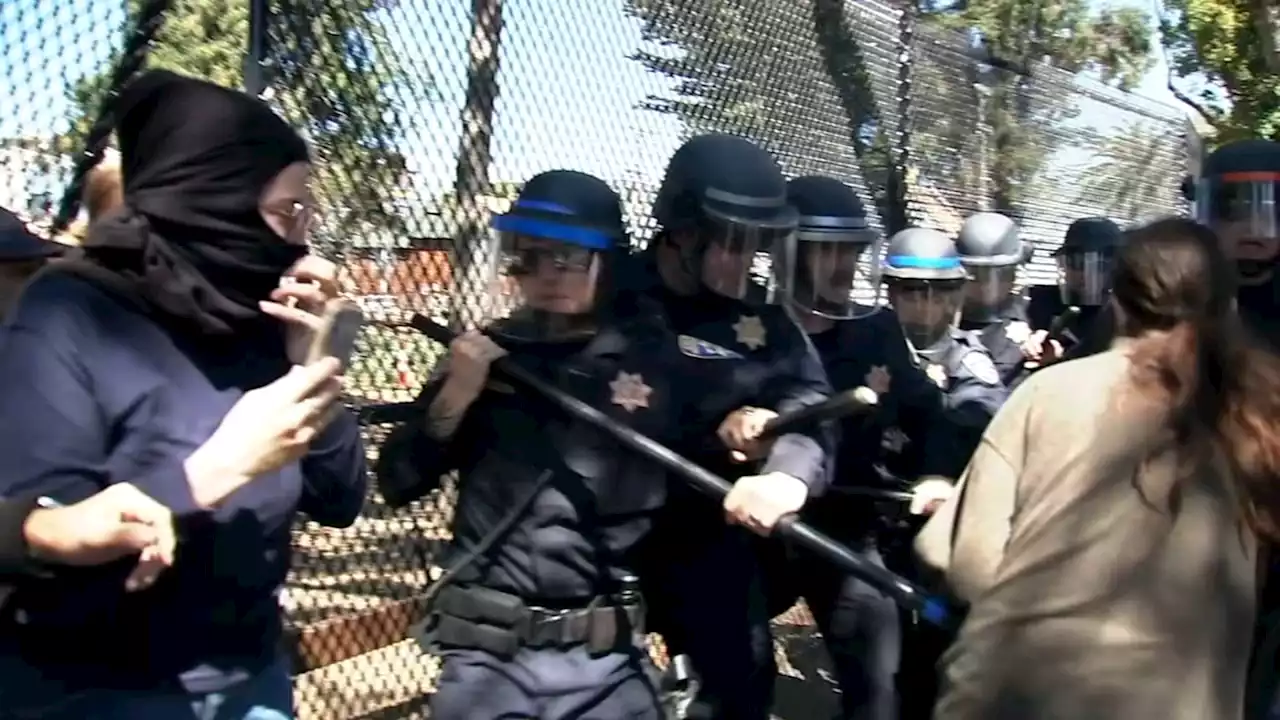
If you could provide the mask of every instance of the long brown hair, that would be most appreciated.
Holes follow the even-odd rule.
[[[1171,425],[1182,448],[1195,454],[1193,467],[1218,454],[1233,466],[1236,486],[1246,519],[1260,532],[1280,539],[1280,359],[1256,345],[1235,311],[1236,284],[1234,268],[1212,230],[1187,219],[1166,219],[1129,231],[1117,259],[1113,281],[1113,301],[1121,312],[1121,332],[1137,337],[1132,353],[1134,379],[1141,389],[1161,395],[1169,404]]]

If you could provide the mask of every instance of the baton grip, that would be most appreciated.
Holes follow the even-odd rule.
[[[682,478],[697,490],[714,498],[723,499],[733,487],[726,480],[684,458],[672,450],[542,379],[504,357],[494,361],[492,368],[552,402],[566,412],[606,432],[621,444],[642,455]],[[869,562],[846,547],[801,521],[793,515],[783,517],[775,527],[774,534],[805,548],[871,585],[904,607],[918,612],[923,619],[945,628],[951,628],[957,620],[945,600],[929,596],[924,590],[889,570]],[[456,333],[421,315],[415,315],[409,323],[428,337],[446,345],[454,339]]]
[[[1081,312],[1081,308],[1077,306],[1070,306],[1063,311],[1060,315],[1055,318],[1047,332],[1046,339],[1061,341],[1063,333],[1067,330],[1070,323],[1080,316]]]
[[[878,406],[878,395],[868,387],[859,387],[835,395],[823,402],[775,417],[766,423],[759,437],[761,439],[775,437],[805,429],[815,425],[843,418],[850,415],[870,412]]]

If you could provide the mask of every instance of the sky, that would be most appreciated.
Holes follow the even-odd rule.
[[[623,0],[505,0],[492,180],[522,179],[538,171],[564,165],[615,180],[630,178],[656,179],[683,132],[677,119],[636,108],[648,95],[671,95],[671,80],[649,72],[627,55],[639,48],[670,54],[676,51],[643,40],[639,21],[626,15]],[[64,90],[75,78],[103,65],[118,37],[123,3],[98,0],[3,0],[0,4],[0,97],[9,99],[7,112],[0,113],[0,138],[61,128],[68,109]],[[453,175],[465,82],[470,0],[403,0],[384,17],[394,51],[410,71],[411,83],[401,104],[399,121],[405,128],[403,146],[420,193],[431,197],[447,188]],[[1177,105],[1165,87],[1165,68],[1161,59],[1140,85],[1137,93],[1158,102]],[[1077,121],[1105,128],[1124,119],[1102,103],[1089,103]],[[1131,5],[1152,11],[1151,0],[1108,0],[1114,6]]]

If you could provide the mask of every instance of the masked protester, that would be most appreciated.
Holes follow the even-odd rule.
[[[61,256],[64,248],[58,244],[44,240],[31,233],[17,215],[0,208],[0,314],[7,314],[16,302],[24,286],[49,260]]]
[[[1005,384],[1012,388],[1025,374],[1023,346],[1032,332],[1026,316],[1026,300],[1017,289],[1017,270],[1032,257],[1032,246],[1020,238],[1017,223],[1000,213],[982,212],[969,217],[962,226],[956,241],[957,253],[970,278],[966,284],[960,324],[960,329],[979,333],[984,345],[991,354]]]
[[[695,407],[684,421],[684,436],[676,450],[736,483],[720,507],[677,485],[651,542],[653,566],[643,574],[656,630],[662,633],[672,656],[688,655],[702,682],[701,707],[721,716],[764,720],[769,715],[775,673],[768,610],[760,585],[760,553],[779,552],[777,544],[758,540],[745,532],[767,535],[783,515],[797,511],[828,484],[835,435],[832,427],[812,427],[765,441],[761,433],[769,418],[824,401],[831,393],[821,362],[802,332],[781,306],[767,258],[796,231],[797,213],[787,202],[786,182],[773,156],[743,138],[708,134],[690,139],[671,158],[652,212],[660,229],[646,252],[629,268],[628,281],[663,305],[677,335],[685,362],[680,371]]]
[[[308,255],[307,239],[314,203],[308,188],[310,165],[305,142],[264,104],[244,94],[166,72],[150,72],[136,79],[120,96],[117,115],[124,184],[124,205],[94,223],[81,259],[57,264],[33,280],[14,309],[0,345],[0,451],[5,459],[0,496],[43,495],[70,506],[114,484],[129,482],[170,510],[179,526],[179,561],[145,591],[127,593],[123,585],[132,563],[60,571],[50,582],[20,586],[10,598],[11,616],[0,643],[0,703],[11,716],[78,719],[200,716],[222,718],[293,717],[290,672],[280,652],[282,625],[277,595],[290,565],[292,523],[300,510],[324,525],[343,527],[354,521],[366,496],[366,466],[355,416],[332,407],[339,390],[332,376],[313,387],[304,425],[284,451],[261,453],[262,427],[241,420],[220,429],[241,435],[218,451],[200,452],[240,400],[304,363],[319,324],[316,314],[336,290],[333,265]]]
[[[500,357],[539,376],[608,415],[663,443],[679,437],[684,396],[674,384],[681,355],[657,305],[622,297],[614,279],[627,242],[619,196],[601,180],[581,173],[559,169],[530,178],[508,213],[495,218],[495,281],[512,292],[511,314],[454,341],[442,367],[418,398],[425,415],[391,434],[380,456],[376,475],[385,498],[400,507],[438,487],[442,476],[457,469],[463,487],[455,512],[448,574],[429,592],[435,599],[417,636],[425,648],[444,657],[443,673],[431,703],[431,717],[446,720],[478,718],[658,718],[662,716],[642,640],[644,617],[632,552],[666,497],[666,473],[604,436],[598,429],[490,374],[490,364]]]

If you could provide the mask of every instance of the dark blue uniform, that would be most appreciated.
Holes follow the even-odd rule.
[[[953,478],[959,477],[981,438],[986,427],[1007,398],[1008,392],[990,355],[977,334],[953,328],[939,341],[929,348],[916,350],[917,363],[934,382],[944,391],[943,408],[944,417],[953,429],[957,430],[962,447],[952,457],[963,462],[940,474]]]
[[[672,294],[656,284],[648,256],[640,257],[632,279],[647,283],[647,291],[664,302],[684,360],[679,373],[690,403],[681,422],[683,438],[674,448],[696,463],[730,480],[746,475],[781,472],[805,481],[813,495],[822,493],[829,481],[835,434],[833,428],[821,427],[778,437],[762,466],[733,464],[715,431],[730,412],[748,406],[773,410],[781,414],[825,401],[831,390],[817,353],[789,315],[778,306],[755,307],[706,293],[692,299]],[[776,559],[781,547],[725,522],[720,504],[677,485],[654,535],[651,566],[643,575],[657,630],[663,634],[671,654],[689,654],[706,690],[726,718],[767,718],[776,670],[760,565],[762,553],[768,563]]]
[[[634,573],[631,554],[667,495],[664,472],[605,435],[528,392],[518,392],[494,378],[470,408],[450,442],[435,442],[417,422],[399,429],[387,440],[376,472],[381,489],[390,504],[402,506],[438,486],[440,476],[456,469],[460,474],[460,492],[454,516],[450,581],[434,603],[435,642],[446,662],[431,712],[437,718],[653,718],[659,713],[655,689],[639,639],[641,607],[626,579]],[[607,327],[588,342],[513,347],[509,360],[532,371],[594,407],[662,442],[677,436],[682,402],[673,383],[680,358],[674,339],[656,315],[644,315]],[[425,408],[439,390],[441,381],[432,381],[419,399]]]
[[[1114,318],[1108,305],[1098,306],[1077,306],[1081,312],[1063,326],[1058,336],[1064,351],[1064,359],[1083,357],[1104,351],[1109,347],[1114,331]],[[1056,286],[1034,286],[1029,289],[1027,312],[1028,321],[1033,330],[1050,330],[1056,321],[1067,309]]]
[[[1020,346],[1031,336],[1032,329],[1027,316],[1027,303],[1022,297],[1013,297],[1000,311],[997,319],[993,322],[962,320],[959,327],[965,331],[978,333],[982,343],[992,357],[1003,383],[1010,388],[1014,387],[1026,376],[1025,357]]]
[[[908,479],[945,473],[968,459],[948,456],[957,449],[942,421],[942,392],[913,362],[899,322],[887,307],[860,319],[840,321],[831,329],[809,336],[823,361],[834,390],[841,391],[863,386],[876,390],[880,402],[873,416],[847,419],[842,425],[834,483],[827,495],[811,502],[803,514],[807,520],[876,564],[885,565],[876,541],[881,522],[876,503],[857,489],[905,489],[887,482],[879,464],[893,477]],[[897,717],[894,678],[900,662],[902,638],[896,603],[873,588],[820,559],[802,551],[785,576],[808,603],[832,657],[842,692],[843,717],[882,720]]]

